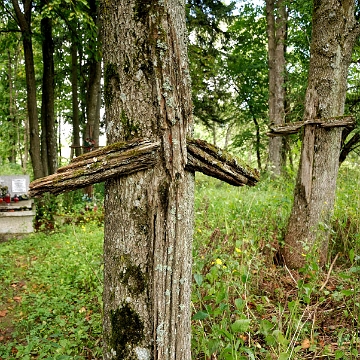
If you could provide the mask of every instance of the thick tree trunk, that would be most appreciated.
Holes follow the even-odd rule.
[[[324,128],[314,124],[305,126],[301,156],[295,191],[294,203],[285,238],[284,258],[289,267],[298,268],[305,264],[307,254],[312,254],[319,257],[320,264],[324,265],[327,257],[330,223],[333,210],[339,161],[342,128]],[[346,87],[347,73],[355,40],[358,34],[358,29],[354,16],[354,0],[341,1],[335,0],[316,0],[314,4],[310,67],[307,93],[306,94],[304,119],[327,118],[343,115],[344,110]]]
[[[34,179],[39,178],[44,176],[41,158],[41,151],[39,133],[39,126],[37,106],[36,95],[36,85],[33,53],[32,44],[32,37],[30,23],[31,25],[31,8],[32,2],[28,0],[23,1],[23,7],[24,13],[22,13],[17,0],[12,0],[12,2],[16,16],[17,21],[21,30],[23,43],[25,62],[26,81],[27,91],[27,106],[29,122],[30,140],[30,153],[34,175]]]
[[[54,108],[54,61],[53,57],[54,51],[54,45],[52,37],[52,20],[49,18],[43,18],[41,21],[41,31],[43,39],[42,42],[43,64],[42,96],[41,114],[42,130],[41,136],[42,142],[42,158],[44,174],[46,175],[56,173],[58,162],[56,130]],[[43,1],[42,6],[46,3]]]
[[[278,125],[285,122],[285,82],[284,78],[285,68],[285,43],[287,16],[286,5],[286,0],[266,0],[266,16],[267,22],[268,44],[269,81],[269,120],[270,124]],[[283,146],[283,141],[281,137],[273,137],[269,139],[269,168],[275,176],[280,175],[283,164],[282,158]]]
[[[194,178],[193,173],[184,170],[187,160],[186,137],[192,126],[192,108],[185,33],[185,1],[172,0],[166,1],[103,0],[100,5],[103,24],[103,46],[107,135],[109,143],[141,136],[161,144],[159,162],[151,168],[122,178],[106,181],[105,204],[104,282],[104,359],[175,359],[190,360],[190,311]]]

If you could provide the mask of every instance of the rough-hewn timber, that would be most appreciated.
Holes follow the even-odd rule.
[[[68,165],[58,169],[58,173],[33,181],[30,185],[29,195],[32,197],[37,197],[46,192],[56,194],[85,187],[92,184],[105,181],[110,178],[121,175],[124,176],[134,172],[146,169],[154,165],[157,161],[160,144],[151,142],[147,140],[133,140],[129,142],[117,143],[85,154],[76,158]]]
[[[209,176],[217,178],[230,184],[236,186],[244,186],[242,185],[254,186],[259,180],[259,174],[257,170],[251,168],[244,164],[240,164],[239,161],[228,153],[202,140],[188,139],[187,141],[188,161],[187,168],[192,170],[201,172]]]
[[[149,168],[155,164],[159,159],[158,151],[160,147],[160,143],[153,143],[145,139],[136,139],[126,142],[119,142],[85,154],[73,159],[69,165],[59,168],[56,174],[33,181],[30,185],[30,197],[37,197],[46,192],[55,194],[80,188],[118,176],[124,176],[137,171]],[[235,186],[240,186],[244,185],[253,186],[259,181],[259,172],[240,162],[228,153],[204,141],[187,138],[188,161],[186,168],[190,171],[198,171],[210,176],[217,178]]]
[[[355,120],[353,116],[347,116],[342,116],[325,119],[309,119],[309,120],[290,123],[275,126],[275,125],[270,126],[270,132],[266,134],[269,136],[277,136],[293,134],[298,132],[303,126],[308,125],[316,125],[322,128],[347,127],[353,127],[355,123]]]

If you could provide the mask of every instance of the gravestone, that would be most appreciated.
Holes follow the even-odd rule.
[[[0,175],[0,189],[7,186],[7,192],[10,197],[10,202],[5,201],[4,197],[2,195],[0,202],[0,241],[8,240],[9,238],[16,237],[33,232],[33,222],[36,211],[35,210],[34,201],[28,197],[29,186],[30,180],[28,175],[8,175],[6,176]]]

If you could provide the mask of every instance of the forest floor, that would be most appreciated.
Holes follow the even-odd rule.
[[[235,188],[204,176],[196,177],[196,191],[193,263],[192,322],[192,359],[215,360],[254,359],[358,359],[360,351],[359,335],[360,303],[359,279],[360,271],[360,173],[357,169],[343,166],[340,173],[328,265],[321,270],[311,254],[304,254],[307,258],[307,266],[297,271],[290,270],[282,263],[279,253],[288,216],[291,208],[293,185],[291,181],[263,179],[255,188]],[[76,218],[76,222],[60,226],[50,233],[38,232],[23,239],[0,243],[0,359],[101,359],[102,259],[103,227],[100,219],[89,213]]]

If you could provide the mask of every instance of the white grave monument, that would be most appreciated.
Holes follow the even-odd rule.
[[[34,231],[33,224],[34,217],[36,213],[33,200],[28,198],[27,194],[28,194],[30,180],[28,175],[14,175],[6,176],[0,175],[0,189],[6,187],[7,187],[7,192],[10,196],[10,202],[8,202],[8,196],[5,202],[4,195],[0,201],[0,240],[6,238],[10,238],[17,235],[30,233]],[[5,194],[0,194],[0,196]]]

